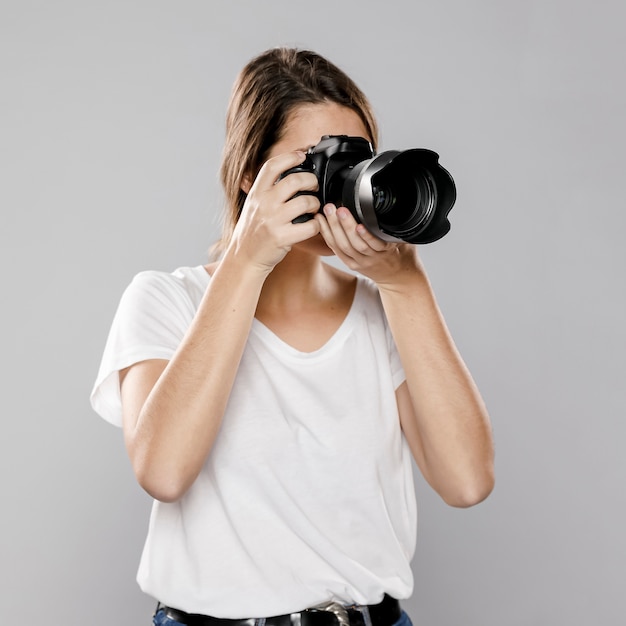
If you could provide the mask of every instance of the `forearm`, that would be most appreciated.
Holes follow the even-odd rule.
[[[185,492],[195,479],[208,455],[217,435],[244,349],[255,312],[265,275],[228,253],[214,273],[195,317],[177,351],[154,385],[142,406],[131,434],[127,439],[130,455],[140,483],[154,496],[164,500],[175,500]]]
[[[425,478],[446,501],[457,506],[466,506],[484,499],[493,488],[493,446],[488,415],[480,394],[449,333],[425,273],[415,267],[407,271],[398,273],[393,284],[379,285],[382,301],[405,371],[412,410],[401,412],[404,430]]]

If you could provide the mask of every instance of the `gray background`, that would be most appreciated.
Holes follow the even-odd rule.
[[[454,0],[365,2],[53,1],[2,1],[0,20],[2,335],[1,505],[0,588],[3,624],[148,625],[153,604],[133,582],[148,519],[150,500],[134,483],[119,431],[93,415],[87,400],[108,329],[121,292],[137,271],[203,263],[215,233],[221,198],[217,177],[228,94],[237,71],[252,55],[280,43],[314,48],[344,68],[370,96],[382,126],[382,149],[435,148],[459,185],[451,235],[421,250],[452,332],[483,393],[493,419],[497,449],[497,487],[488,501],[470,510],[449,509],[419,480],[420,521],[413,597],[405,603],[417,625],[466,626],[624,624],[626,475],[621,449],[626,432],[624,382],[625,320],[623,183],[625,166],[624,6],[622,2]]]

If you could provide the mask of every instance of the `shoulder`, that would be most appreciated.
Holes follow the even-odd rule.
[[[121,298],[116,316],[117,320],[134,320],[136,324],[168,323],[187,324],[194,316],[208,284],[209,277],[202,266],[179,268],[172,272],[149,270],[137,273],[125,290]]]
[[[157,289],[174,291],[182,289],[187,291],[191,291],[195,288],[205,288],[210,278],[204,266],[196,266],[192,267],[180,267],[171,272],[155,270],[146,270],[138,272],[133,278],[130,285],[139,289]]]
[[[377,313],[382,313],[383,311],[382,303],[379,291],[377,285],[369,278],[358,274],[357,281],[357,292],[363,304],[367,310],[374,311]]]
[[[124,292],[123,299],[145,299],[165,303],[179,300],[197,302],[202,297],[209,280],[209,276],[202,265],[194,267],[182,267],[171,272],[151,270],[142,271],[136,274]]]

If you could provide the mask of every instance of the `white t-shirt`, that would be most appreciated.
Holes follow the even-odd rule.
[[[264,617],[298,611],[328,600],[361,604],[378,603],[385,592],[399,599],[410,597],[413,585],[410,563],[415,547],[417,518],[410,451],[400,429],[395,391],[405,377],[374,283],[359,276],[353,304],[342,325],[324,346],[311,353],[300,352],[283,341],[255,318],[218,436],[196,481],[182,499],[174,503],[154,502],[149,530],[137,577],[142,590],[166,604],[181,610],[227,618]],[[122,425],[118,371],[140,360],[172,357],[194,316],[211,277],[201,265],[169,273],[149,271],[138,274],[123,295],[111,329],[91,399],[94,409],[109,422]]]

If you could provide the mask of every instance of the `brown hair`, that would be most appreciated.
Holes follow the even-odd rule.
[[[345,73],[329,61],[315,52],[290,48],[274,48],[266,51],[254,58],[242,69],[234,84],[226,118],[226,136],[220,172],[220,178],[224,189],[226,205],[224,209],[222,239],[213,247],[216,255],[223,251],[231,237],[247,196],[241,188],[244,177],[258,172],[272,146],[280,139],[291,112],[300,105],[332,102],[352,109],[360,116],[369,134],[375,149],[378,138],[378,129],[371,106],[363,93]]]

